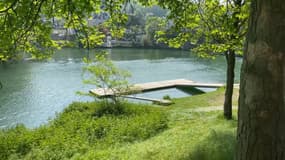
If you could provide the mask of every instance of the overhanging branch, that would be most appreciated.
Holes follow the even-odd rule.
[[[0,15],[2,13],[6,13],[7,12],[11,9],[13,9],[16,4],[17,4],[18,0],[14,0],[14,2],[8,7],[2,10],[0,10]]]

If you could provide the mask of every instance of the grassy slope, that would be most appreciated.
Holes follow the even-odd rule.
[[[217,91],[197,96],[175,99],[174,100],[175,104],[165,108],[165,111],[169,113],[169,129],[161,133],[156,136],[141,142],[127,144],[122,146],[111,148],[101,152],[101,158],[110,159],[120,159],[147,160],[151,159],[155,160],[159,159],[168,160],[190,159],[205,160],[215,160],[231,159],[233,158],[235,142],[235,132],[237,123],[236,118],[236,110],[234,110],[234,119],[230,121],[223,120],[223,113],[221,109],[217,111],[207,110],[200,112],[195,109],[203,107],[209,108],[218,106],[222,109],[224,88]],[[84,157],[76,157],[79,159],[92,159],[97,153],[97,151],[92,151],[87,153]],[[237,105],[238,91],[235,89],[234,98],[234,105]]]
[[[0,153],[4,158],[17,159],[62,159],[66,158],[70,159],[126,159],[143,160],[147,159],[164,160],[204,159],[219,160],[232,159],[234,150],[235,142],[236,119],[229,121],[224,120],[222,110],[224,88],[217,91],[197,96],[174,99],[175,104],[168,107],[153,107],[142,105],[137,105],[129,104],[124,110],[113,108],[98,108],[95,103],[75,103],[70,106],[54,120],[47,125],[33,130],[26,129],[22,127],[0,133],[0,149],[4,154]],[[235,91],[234,100],[234,104],[237,105],[237,91]],[[168,120],[164,119],[167,114]]]

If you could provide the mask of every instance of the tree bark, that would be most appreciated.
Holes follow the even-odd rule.
[[[285,4],[285,0],[253,0],[250,20],[247,41],[245,48],[244,58],[241,75],[241,81],[239,103],[238,121],[237,148],[236,160],[285,160],[285,76]]]
[[[234,78],[235,58],[235,52],[233,50],[229,50],[227,54],[226,52],[227,68],[227,72],[226,89],[225,93],[224,110],[224,117],[229,120],[230,119],[232,119],[232,98],[233,92]]]

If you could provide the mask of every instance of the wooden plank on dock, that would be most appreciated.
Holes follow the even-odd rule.
[[[170,80],[164,81],[152,82],[139,84],[135,84],[134,87],[141,90],[143,92],[151,91],[156,90],[171,88],[175,88],[178,84],[195,83],[193,81],[184,79],[177,79],[175,80]]]
[[[152,82],[146,83],[136,84],[126,89],[117,90],[113,90],[106,88],[101,88],[90,90],[90,94],[91,93],[99,97],[104,97],[113,96],[117,94],[123,95],[127,95],[137,93],[151,91],[163,89],[179,87],[193,87],[212,88],[217,88],[222,87],[225,85],[223,84],[216,84],[202,83],[198,83],[190,80],[184,79],[177,79],[175,80],[170,80],[164,81]]]

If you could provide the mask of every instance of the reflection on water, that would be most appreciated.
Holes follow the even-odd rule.
[[[18,123],[23,123],[30,127],[34,127],[46,122],[50,118],[54,117],[56,112],[60,112],[66,106],[74,101],[85,101],[92,100],[92,98],[79,96],[74,93],[77,91],[87,91],[94,86],[82,85],[82,58],[87,56],[92,57],[95,51],[88,51],[80,49],[63,49],[54,55],[52,60],[45,62],[22,62],[6,65],[0,65],[0,79],[4,86],[0,91],[0,128],[12,126]],[[110,58],[120,67],[129,70],[132,74],[131,82],[136,83],[183,78],[201,82],[225,82],[225,61],[223,57],[219,57],[214,60],[196,58],[188,52],[175,50],[130,49],[108,49]],[[180,97],[187,96],[187,93],[174,89],[153,92],[144,93],[143,96],[154,98],[160,98],[165,95],[169,95],[172,97]],[[239,78],[239,71],[241,60],[237,59],[236,82]]]
[[[106,51],[108,52],[111,59],[115,61],[120,61],[141,60],[159,60],[167,58],[188,58],[190,57],[198,59],[198,58],[192,55],[185,51],[174,50],[164,49],[159,50],[157,49],[138,49],[126,48],[122,48],[120,49],[105,49],[102,51]],[[53,56],[53,61],[67,62],[71,60],[75,62],[81,62],[82,57],[93,57],[95,53],[102,50],[92,50],[88,51],[83,49],[76,49],[66,48],[66,49],[59,51],[58,52],[58,53]]]

